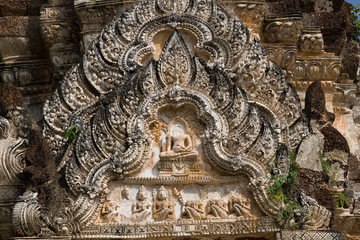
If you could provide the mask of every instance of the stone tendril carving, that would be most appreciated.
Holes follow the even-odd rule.
[[[316,200],[302,193],[301,198],[301,204],[303,208],[304,211],[308,216],[305,221],[304,225],[304,229],[311,230],[325,230],[329,229],[330,222],[331,218],[331,212],[325,208],[319,205]]]
[[[13,223],[14,229],[18,234],[31,236],[33,235],[37,235],[40,231],[43,224],[40,217],[41,213],[40,212],[40,207],[37,200],[37,193],[30,192],[28,191],[23,194],[17,201],[14,207],[13,212]]]
[[[27,149],[28,143],[29,142],[25,139],[18,139],[8,145],[6,143],[3,145],[4,149],[0,148],[2,151],[1,159],[0,164],[0,169],[6,182],[9,184],[15,184],[19,183],[18,176],[18,174],[22,172],[22,171],[25,166],[25,153]]]
[[[11,136],[15,134],[11,134],[14,130],[14,125],[9,121],[6,118],[0,117],[0,171],[2,174],[0,181],[7,184],[12,185],[19,184],[18,174],[21,173],[25,165],[25,160],[24,158],[28,143],[27,139]],[[19,111],[16,110],[12,113],[16,120],[21,120],[22,116],[23,117]]]
[[[228,229],[229,219],[243,218],[244,224],[254,224],[248,232],[275,231],[279,226],[276,222],[280,206],[268,196],[267,189],[271,181],[267,166],[275,166],[281,175],[287,175],[288,153],[278,154],[282,159],[276,159],[279,143],[285,148],[294,148],[301,138],[293,132],[308,129],[302,122],[300,101],[294,89],[286,82],[282,70],[267,59],[266,52],[256,37],[250,42],[249,30],[237,19],[233,19],[217,1],[176,1],[144,0],[136,3],[117,20],[106,26],[98,39],[86,52],[81,63],[71,69],[44,106],[44,134],[59,161],[58,168],[64,175],[67,184],[75,199],[74,204],[69,207],[71,214],[61,212],[53,228],[56,235],[76,234],[85,238],[103,234],[114,236],[112,228],[143,221],[149,222],[143,233],[118,231],[115,237],[173,236],[181,228],[152,231],[146,191],[152,190],[151,218],[160,226],[164,227],[178,219],[186,219],[182,226],[193,220],[210,220]],[[77,139],[67,145],[62,132],[74,124],[78,125],[82,130]],[[170,190],[172,186],[186,183],[207,185],[172,195]],[[209,191],[211,185],[227,190],[231,185],[237,193],[231,199],[229,191],[224,190],[221,196],[215,194],[221,190]],[[259,218],[248,220],[256,206]],[[154,44],[159,37],[168,39],[166,43]],[[240,226],[229,234],[245,233]],[[251,206],[243,194],[252,196]],[[184,36],[191,37],[192,41],[183,41]],[[109,186],[114,183],[123,190]],[[240,188],[235,188],[240,184],[246,184]]]
[[[0,117],[0,139],[5,139],[7,138],[9,134],[10,124],[6,118]]]

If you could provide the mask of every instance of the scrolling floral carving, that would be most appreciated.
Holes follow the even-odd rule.
[[[287,154],[276,154],[279,143],[284,148],[296,148],[293,143],[301,141],[293,132],[301,120],[300,101],[293,88],[286,81],[280,68],[268,60],[266,52],[256,37],[251,42],[248,29],[237,19],[233,19],[217,1],[176,1],[144,0],[137,3],[117,20],[107,25],[96,42],[87,50],[81,63],[70,70],[56,91],[46,103],[44,108],[45,122],[44,133],[55,155],[60,159],[58,169],[63,173],[69,189],[75,197],[74,205],[68,207],[72,214],[61,213],[61,227],[53,227],[55,233],[61,235],[56,229],[66,226],[67,234],[88,237],[96,235],[121,237],[174,236],[192,221],[203,221],[204,227],[201,234],[208,234],[212,231],[208,224],[214,222],[221,229],[228,229],[231,221],[238,221],[240,225],[233,228],[232,234],[242,233],[240,224],[257,224],[248,232],[275,231],[279,228],[278,218],[279,205],[269,197],[266,189],[272,183],[267,166],[289,164]],[[61,132],[75,124],[82,130],[77,139],[66,145]],[[136,228],[138,222],[147,222],[146,229],[126,232],[118,230],[124,225]],[[278,166],[282,175],[287,175],[288,166]],[[178,219],[180,228],[172,227]],[[147,201],[152,192],[152,203]],[[191,184],[189,189],[181,184]]]

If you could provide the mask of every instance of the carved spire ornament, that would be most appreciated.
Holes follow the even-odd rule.
[[[64,174],[73,202],[67,209],[49,215],[36,210],[43,222],[42,229],[54,235],[71,235],[74,239],[89,238],[137,238],[194,235],[227,234],[237,235],[262,232],[274,232],[280,229],[279,211],[282,206],[269,197],[267,190],[271,183],[270,169],[276,169],[276,175],[287,176],[289,169],[289,158],[287,149],[294,149],[309,130],[302,120],[300,101],[294,89],[285,79],[282,70],[267,58],[265,51],[257,38],[251,39],[247,27],[237,19],[233,19],[217,1],[210,0],[182,1],[144,0],[136,3],[119,18],[106,26],[96,42],[92,43],[80,63],[70,70],[54,93],[45,104],[44,111],[45,122],[44,133],[58,162],[58,171]],[[63,132],[75,125],[82,130],[74,141],[66,141]],[[14,219],[21,222],[26,203],[21,202],[21,210],[14,211]],[[34,234],[34,226],[29,233],[25,228],[18,231],[22,235]],[[286,149],[279,155],[278,149]]]

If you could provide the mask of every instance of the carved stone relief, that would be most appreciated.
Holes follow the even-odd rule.
[[[82,54],[90,47],[92,41],[96,39],[103,28],[110,22],[114,19],[117,19],[124,11],[127,8],[136,1],[129,0],[131,1],[123,1],[115,2],[117,1],[107,2],[101,2],[96,1],[92,2],[88,2],[74,1],[73,9],[74,9],[78,17],[81,24],[80,25],[81,30],[80,31],[81,36]]]
[[[1,152],[0,161],[0,170],[2,174],[0,178],[0,183],[6,185],[15,185],[19,184],[19,180],[17,175],[23,170],[25,164],[24,159],[26,149],[27,145],[27,140],[22,138],[18,138],[13,132],[13,124],[5,118],[0,117],[0,154]]]
[[[265,20],[266,3],[264,0],[260,0],[258,1],[236,1],[236,5],[234,7],[234,15],[238,17],[249,29],[251,34],[260,38],[261,32],[263,26],[264,18]]]
[[[264,33],[266,42],[270,42],[274,43],[278,42],[283,43],[297,43],[302,30],[302,25],[300,21],[300,17],[294,16],[293,17],[283,18],[267,18],[265,24]]]
[[[307,230],[325,230],[329,229],[331,217],[331,212],[317,203],[316,200],[310,197],[303,194],[301,198],[302,198],[302,205],[304,210],[309,217],[306,220],[304,224],[304,229]]]
[[[336,129],[345,137],[348,142],[350,150],[353,154],[358,155],[360,154],[360,149],[357,144],[359,137],[358,131],[353,131],[350,129],[356,129],[356,125],[354,121],[353,114],[353,106],[357,104],[358,100],[357,89],[356,85],[349,78],[348,74],[341,74],[339,78],[339,82],[335,84],[335,89],[333,101],[334,101],[334,106],[335,120],[333,124]]]
[[[49,64],[46,60],[40,59],[42,60],[28,60],[5,63],[0,64],[0,78],[3,84],[11,84],[17,87],[22,93],[24,97],[25,102],[30,110],[31,110],[32,116],[34,120],[40,120],[42,117],[42,113],[38,110],[42,108],[43,103],[48,95],[51,91],[53,87],[53,83],[51,80],[51,69]]]
[[[15,200],[23,193],[23,186],[18,177],[19,173],[21,173],[25,165],[25,161],[24,159],[27,146],[27,140],[18,136],[17,136],[14,125],[12,121],[0,116],[0,173],[1,171],[0,180],[0,238],[5,239],[14,236],[14,227],[12,224],[12,213]],[[17,109],[10,112],[12,112],[14,119],[20,121],[19,118],[23,117]]]
[[[267,190],[274,180],[269,169],[276,169],[275,176],[287,176],[289,169],[289,150],[294,149],[309,132],[302,116],[300,100],[294,89],[286,80],[280,67],[268,60],[267,53],[257,37],[250,39],[249,29],[238,19],[233,19],[223,6],[214,1],[175,1],[147,0],[137,2],[118,19],[105,26],[98,39],[90,45],[80,64],[71,68],[44,107],[44,135],[58,161],[58,171],[63,174],[72,199],[68,207],[50,215],[36,205],[36,195],[26,196],[15,205],[14,215],[19,222],[17,232],[23,235],[34,235],[40,231],[55,235],[75,235],[79,238],[137,238],[191,235],[238,235],[250,233],[271,232],[280,230],[279,212],[282,205],[270,196]],[[296,19],[289,24],[278,19],[275,25],[266,28],[274,33],[272,41],[295,43],[301,31]],[[318,216],[325,210],[308,199],[304,203],[307,207],[308,214],[323,222],[319,228],[328,226],[328,216]],[[82,131],[71,143],[63,137],[63,131],[76,124]],[[32,221],[25,213],[42,220],[27,230],[24,226]],[[168,41],[160,40],[166,36]]]
[[[300,50],[304,52],[313,52],[311,53],[318,52],[324,52],[324,41],[320,29],[315,28],[313,29],[305,28],[307,29],[303,29],[302,34],[300,40]]]
[[[317,0],[319,1],[314,1],[314,10],[317,12],[329,12],[333,11],[333,2],[328,0]]]
[[[40,13],[40,27],[43,38],[49,50],[49,55],[52,66],[54,69],[54,75],[55,79],[61,79],[66,71],[74,64],[80,61],[79,30],[76,22],[77,18],[71,0],[60,2],[51,2],[42,6]]]

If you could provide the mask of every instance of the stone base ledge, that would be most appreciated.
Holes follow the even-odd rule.
[[[53,236],[51,237],[17,237],[9,239],[10,240],[70,240],[73,238],[70,236]]]
[[[276,240],[342,240],[343,238],[341,233],[337,231],[326,230],[322,231],[316,231],[296,230],[292,231],[288,230],[290,231],[284,231],[278,232],[276,236]]]

